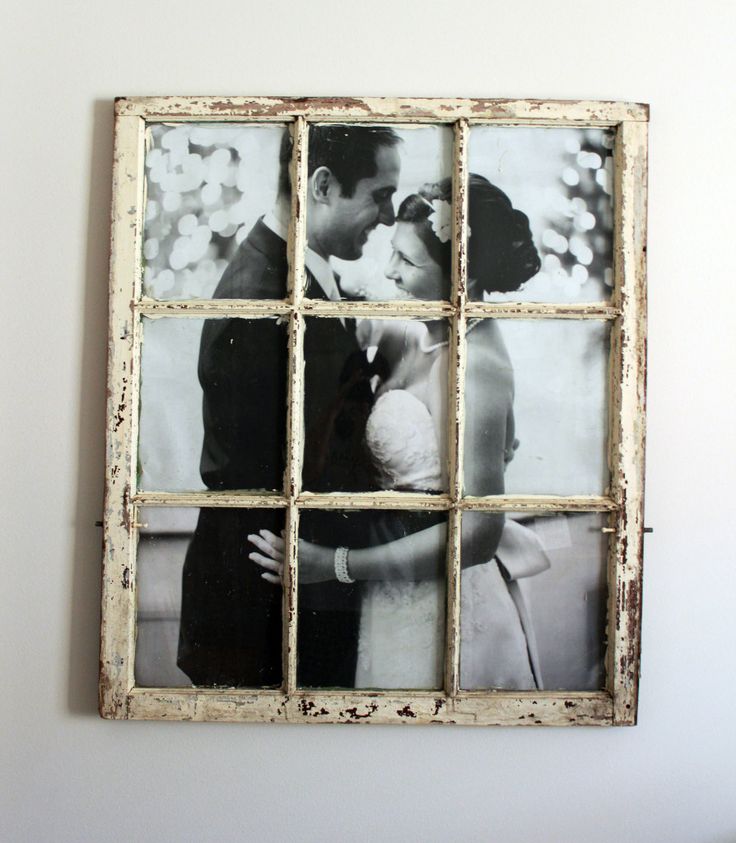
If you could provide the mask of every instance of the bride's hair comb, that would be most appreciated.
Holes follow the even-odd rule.
[[[441,243],[448,243],[452,235],[452,208],[449,200],[435,198],[430,200],[420,192],[421,197],[431,210],[431,214],[428,219],[434,234]]]

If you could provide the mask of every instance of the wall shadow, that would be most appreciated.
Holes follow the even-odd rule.
[[[83,305],[78,435],[77,482],[74,529],[74,551],[70,613],[69,659],[67,705],[73,715],[96,716],[99,651],[100,590],[102,554],[101,546],[102,530],[94,524],[102,517],[105,461],[105,403],[110,217],[112,177],[114,105],[113,100],[95,100],[92,107],[92,139],[88,191],[88,214]]]

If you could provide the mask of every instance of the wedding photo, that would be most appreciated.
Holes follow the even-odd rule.
[[[301,509],[298,551],[297,685],[307,688],[442,689],[445,679],[448,530],[447,510],[335,509]],[[301,488],[310,494],[408,492],[439,496],[449,494],[451,319],[304,316]],[[286,550],[282,509],[215,507],[144,507],[139,543],[136,681],[140,686],[280,687],[282,676],[282,581]],[[260,315],[143,317],[137,487],[144,492],[223,491],[284,494],[287,459],[287,318],[265,312]],[[603,684],[608,519],[600,513],[465,511],[461,519],[460,688],[598,690]],[[453,134],[450,126],[313,125],[309,128],[304,297],[313,301],[449,301],[451,291]],[[465,334],[463,494],[483,498],[503,495],[605,495],[607,487],[609,325],[605,320],[494,318],[469,318]],[[285,125],[190,124],[150,128],[147,160],[143,293],[154,300],[283,300],[287,295],[292,137]],[[476,126],[470,131],[468,193],[468,300],[491,302],[601,302],[609,297],[612,274],[611,137],[604,130]]]

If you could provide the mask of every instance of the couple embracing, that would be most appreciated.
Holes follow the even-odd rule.
[[[305,687],[441,688],[447,522],[444,512],[343,512],[306,510],[301,512],[299,553],[298,684]],[[303,489],[313,492],[368,491],[384,489],[438,492],[447,490],[446,398],[448,342],[446,322],[362,321],[314,317],[306,320]],[[399,136],[389,127],[314,126],[310,130],[307,207],[306,297],[333,300],[345,298],[328,259],[358,260],[372,230],[379,225],[392,227],[392,251],[385,271],[403,295],[428,300],[448,299],[451,273],[450,179],[425,186],[405,199],[395,215],[393,200],[400,174]],[[281,684],[281,578],[283,566],[282,514],[272,509],[229,509],[203,508],[184,566],[179,664],[195,684],[258,687]],[[209,489],[281,489],[284,466],[286,375],[286,330],[275,319],[208,319],[203,330],[198,370],[203,392],[204,439],[200,473]],[[463,571],[461,587],[461,687],[530,689],[540,686],[532,624],[516,581],[546,568],[545,556],[529,531],[499,513],[466,513],[463,518]],[[503,494],[504,469],[515,450],[512,368],[496,322],[485,318],[467,326],[466,437],[465,493],[472,495]],[[514,209],[505,194],[482,177],[471,174],[469,185],[469,297],[482,300],[484,292],[515,290],[540,269],[525,215]],[[288,134],[281,147],[279,193],[275,208],[256,223],[225,271],[215,295],[220,298],[283,299],[286,293],[286,243],[290,206]]]

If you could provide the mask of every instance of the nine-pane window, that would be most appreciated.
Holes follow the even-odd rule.
[[[124,376],[126,401],[111,429],[105,571],[122,564],[124,587],[138,599],[110,604],[110,578],[103,624],[103,659],[118,653],[118,665],[104,664],[100,708],[107,716],[181,716],[279,719],[297,714],[328,720],[503,722],[632,722],[635,712],[639,606],[632,606],[634,626],[621,633],[621,594],[638,581],[637,550],[626,550],[630,529],[641,538],[641,430],[638,418],[642,369],[640,340],[624,337],[624,326],[641,326],[641,223],[625,205],[644,195],[625,153],[643,167],[637,118],[559,126],[474,124],[465,116],[439,123],[432,108],[417,122],[345,119],[345,112],[290,115],[287,101],[274,121],[178,119],[171,125],[150,105],[119,106],[118,145],[133,176],[115,198],[134,197],[141,224],[134,232],[114,228],[113,290],[137,290],[132,319],[113,304],[112,384]]]

